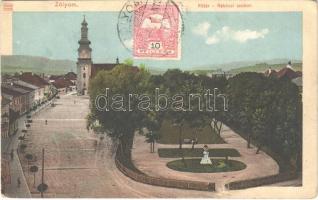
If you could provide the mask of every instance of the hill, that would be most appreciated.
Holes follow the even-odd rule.
[[[34,56],[16,55],[12,55],[8,56],[1,56],[1,73],[8,73],[12,74],[16,72],[22,72],[31,71],[35,73],[56,74],[56,75],[60,74],[64,74],[71,71],[76,72],[76,62],[68,60],[56,60],[50,59],[43,57]]]
[[[283,68],[286,67],[286,64],[274,64],[260,63],[255,65],[249,66],[233,69],[230,70],[230,73],[237,74],[237,73],[246,72],[258,72],[262,73],[268,69],[270,67],[275,70],[278,71]],[[300,62],[298,63],[294,63],[292,64],[294,71],[302,71],[302,63]]]

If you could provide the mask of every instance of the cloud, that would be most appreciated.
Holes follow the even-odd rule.
[[[195,27],[194,27],[192,31],[193,31],[193,33],[198,35],[207,37],[208,36],[208,32],[210,28],[210,26],[211,26],[209,22],[204,22],[199,24]]]
[[[248,40],[252,40],[260,38],[264,38],[267,33],[268,35],[269,31],[268,29],[263,29],[260,31],[254,31],[247,29],[246,30],[240,31],[236,31],[234,35],[233,36],[234,39],[239,42],[242,43],[246,42]]]
[[[269,29],[255,30],[246,29],[244,30],[234,30],[227,26],[224,26],[220,29],[214,32],[213,34],[209,35],[208,32],[210,28],[210,23],[206,22],[204,22],[199,24],[192,30],[194,34],[204,37],[206,44],[211,45],[227,41],[234,41],[240,43],[244,43],[250,40],[253,40],[263,38],[269,33]]]
[[[206,39],[206,44],[210,44],[209,45],[218,43],[220,40],[218,37],[214,36],[211,36]]]

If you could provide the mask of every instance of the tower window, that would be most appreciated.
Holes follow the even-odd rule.
[[[83,78],[86,78],[86,73],[83,73]]]

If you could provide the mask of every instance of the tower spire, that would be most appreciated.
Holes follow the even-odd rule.
[[[83,23],[86,23],[87,25],[85,13],[83,16]]]
[[[82,25],[81,28],[81,41],[88,41],[90,43],[88,39],[88,23],[86,22],[86,18],[84,14],[83,16],[83,20],[81,24]]]

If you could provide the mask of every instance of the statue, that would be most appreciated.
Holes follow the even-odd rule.
[[[212,165],[212,163],[209,157],[209,154],[208,147],[209,146],[205,145],[204,146],[203,156],[200,162],[200,164],[205,165]]]

